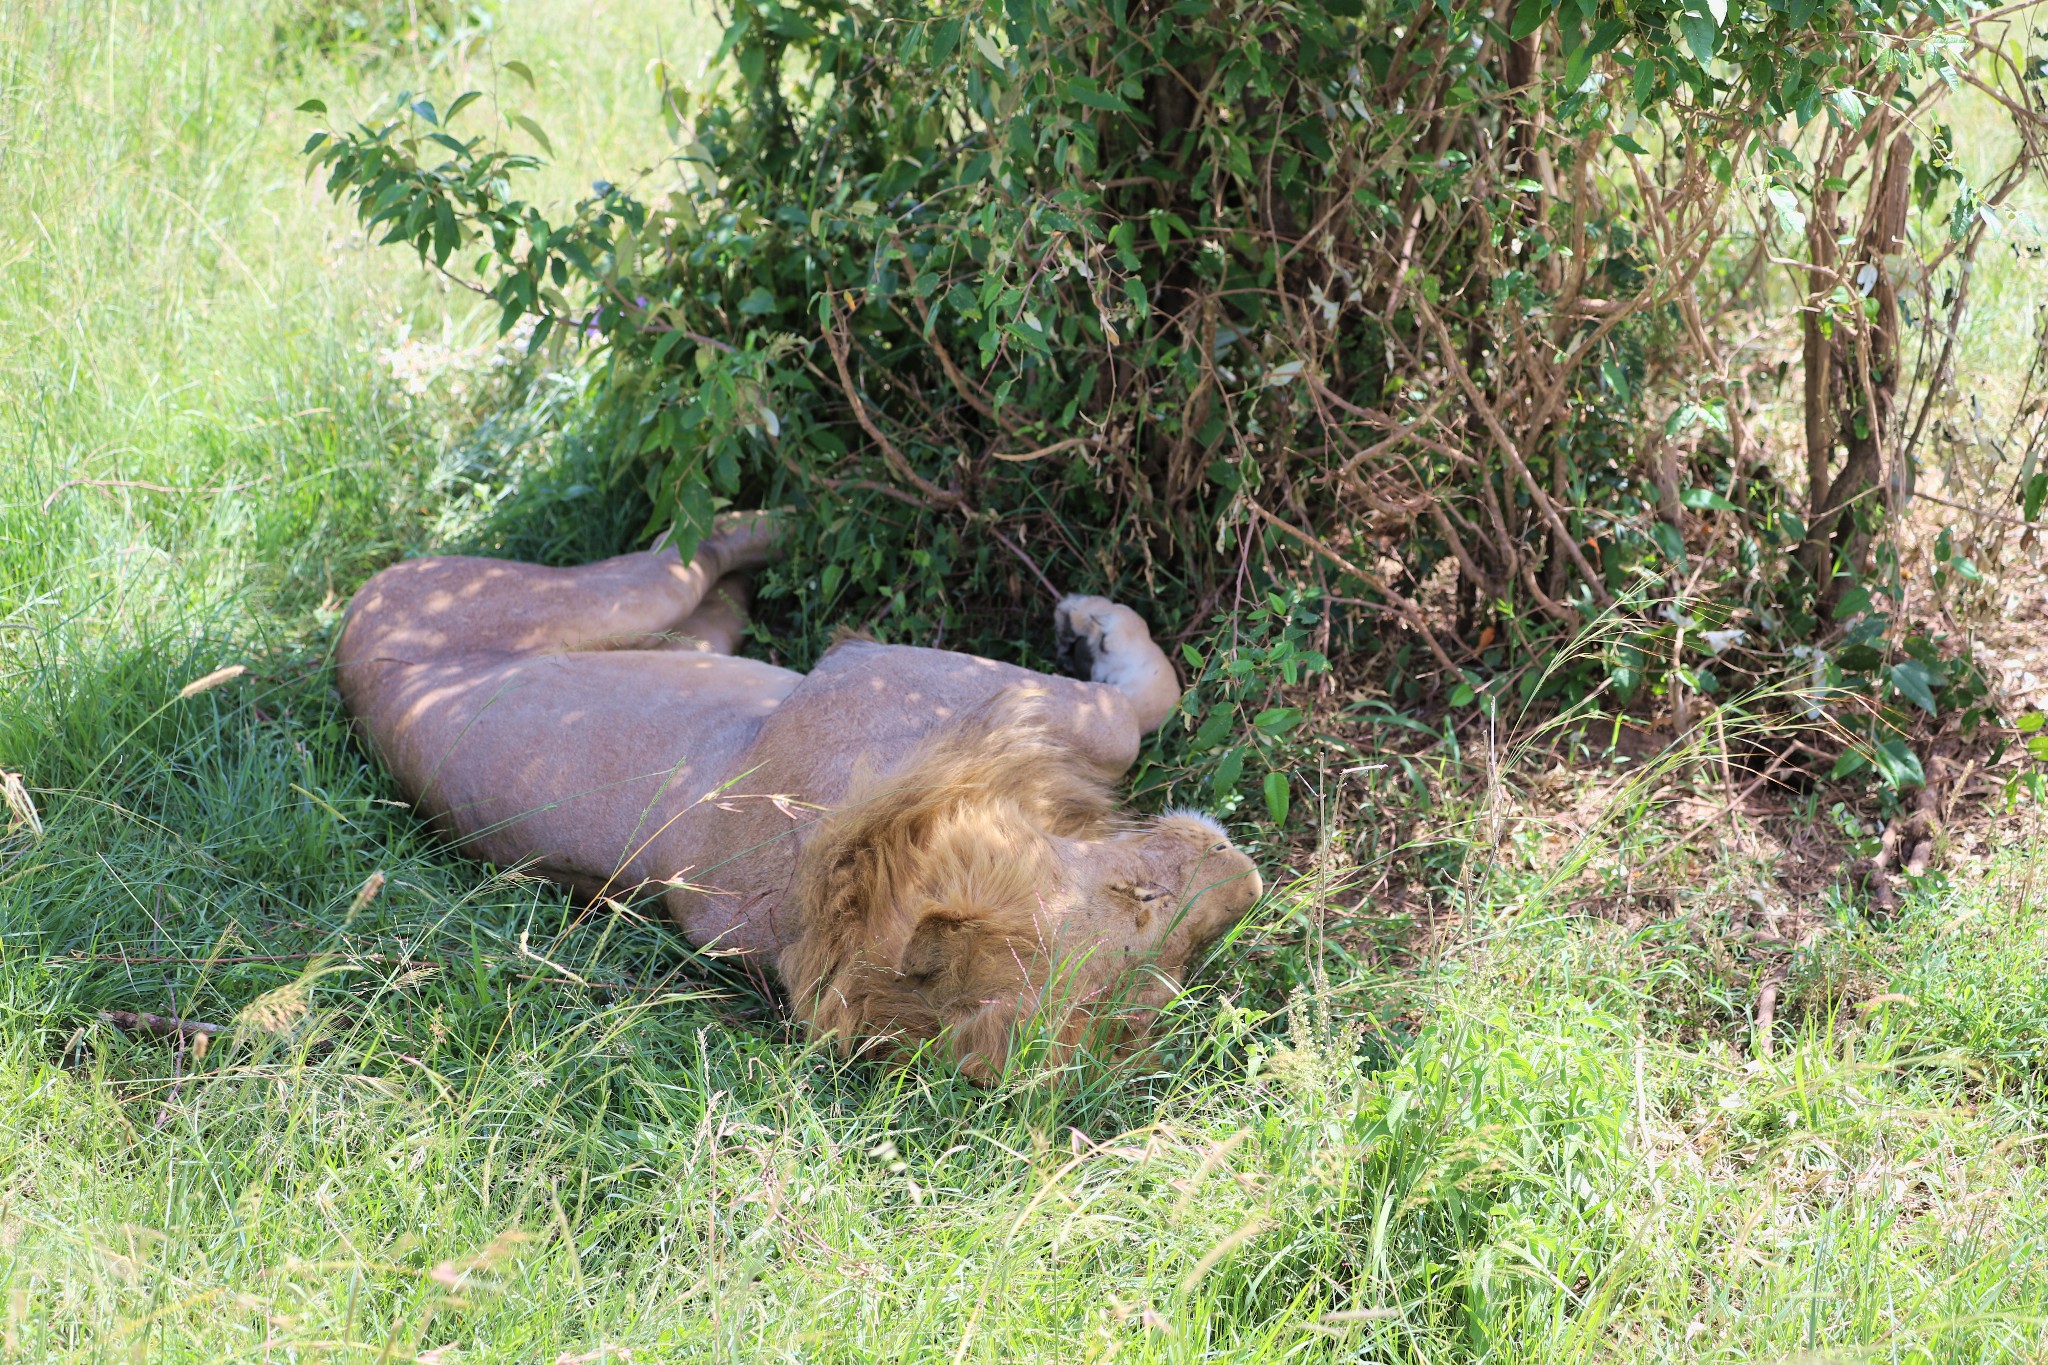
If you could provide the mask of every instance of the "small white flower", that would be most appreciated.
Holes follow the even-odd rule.
[[[1740,644],[1746,637],[1746,631],[1742,629],[1722,629],[1702,632],[1702,636],[1712,653],[1718,654],[1732,645]]]

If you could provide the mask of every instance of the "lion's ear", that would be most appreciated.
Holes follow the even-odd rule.
[[[920,918],[902,955],[898,969],[909,982],[923,989],[961,984],[974,975],[974,964],[984,957],[992,926],[988,918],[974,906],[940,905],[927,910]]]
[[[1001,920],[984,906],[958,903],[933,905],[922,914],[900,958],[898,995],[912,997],[929,1012],[934,1028],[921,1036],[941,1041],[967,1079],[985,1085],[1002,1073],[1019,1002],[1024,998],[1029,974],[1026,965],[1034,956],[1029,944],[1006,932]]]

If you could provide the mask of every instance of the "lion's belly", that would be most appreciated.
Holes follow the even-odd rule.
[[[384,694],[390,713],[378,729],[399,739],[387,758],[407,789],[478,856],[500,863],[525,863],[579,885],[620,890],[685,874],[701,825],[721,823],[696,817],[719,802],[762,725],[800,680],[795,673],[743,658],[676,652],[614,651],[408,665],[403,680]]]

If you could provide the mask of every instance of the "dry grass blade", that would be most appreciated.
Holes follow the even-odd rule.
[[[12,833],[17,828],[25,826],[32,838],[40,838],[44,833],[44,826],[37,808],[21,774],[7,771],[0,771],[0,798],[4,800],[9,813],[8,832]]]
[[[1211,1248],[1182,1279],[1180,1287],[1183,1293],[1191,1292],[1214,1267],[1242,1245],[1274,1226],[1274,1220],[1263,1214],[1254,1216]]]
[[[247,672],[246,665],[236,664],[218,669],[188,683],[179,690],[178,699],[186,699],[214,688],[241,676]]]

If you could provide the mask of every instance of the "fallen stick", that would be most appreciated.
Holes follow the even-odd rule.
[[[1773,1055],[1773,1041],[1772,1032],[1775,1021],[1775,1012],[1783,971],[1783,967],[1773,970],[1760,989],[1755,1008],[1753,1035],[1753,1043],[1757,1057],[1768,1059]]]
[[[99,1014],[99,1018],[124,1031],[146,1033],[161,1037],[210,1038],[229,1031],[229,1026],[187,1020],[154,1014],[124,1011],[106,1011]]]

